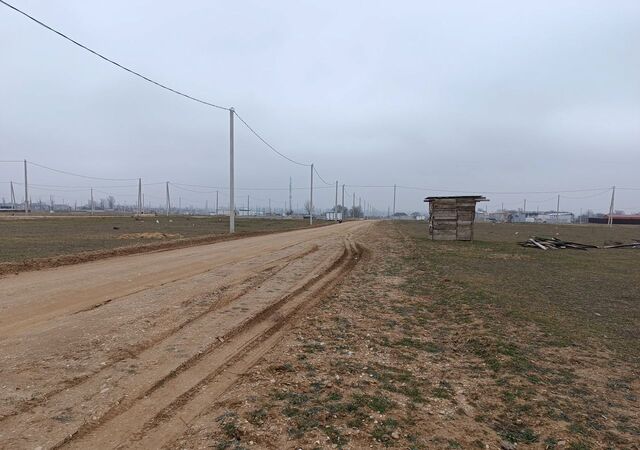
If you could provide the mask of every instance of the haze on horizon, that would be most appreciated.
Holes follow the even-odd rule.
[[[616,209],[640,212],[640,2],[630,0],[602,1],[491,1],[446,3],[417,1],[267,2],[256,1],[226,2],[111,1],[107,2],[12,0],[13,5],[123,64],[168,85],[218,104],[232,107],[279,150],[302,163],[314,162],[324,180],[352,185],[403,185],[429,188],[424,190],[399,189],[397,209],[408,212],[423,209],[422,199],[428,195],[445,195],[444,189],[474,193],[602,189],[563,194],[562,209],[606,211],[610,202],[607,187],[631,188],[616,191]],[[2,57],[0,128],[3,160],[24,159],[71,172],[106,178],[142,178],[145,183],[172,181],[191,185],[228,186],[228,114],[181,98],[121,71],[0,5],[0,50]],[[296,189],[293,202],[301,207],[308,194],[309,170],[279,158],[237,122],[236,127],[236,183],[241,188],[287,188],[291,176]],[[63,186],[54,191],[34,187],[32,197],[87,201],[87,191],[63,190],[65,186],[101,186],[121,201],[135,197],[135,189],[119,188],[124,183],[91,181],[33,168],[30,183]],[[526,197],[530,208],[555,209],[555,194],[488,194],[490,207],[519,208]],[[390,188],[346,188],[385,211],[393,199]],[[8,180],[22,182],[22,166],[0,162],[0,197],[9,197]],[[239,190],[236,202],[243,203],[247,194],[263,204],[268,197],[277,205],[288,199],[288,191]],[[320,209],[333,205],[334,191],[328,187],[313,194]],[[144,187],[151,203],[163,204],[164,185]],[[202,205],[212,195],[184,191],[184,202]]]

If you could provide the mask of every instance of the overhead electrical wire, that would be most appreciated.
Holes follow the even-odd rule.
[[[27,160],[27,164],[38,167],[55,172],[68,175],[82,178],[86,179],[90,179],[104,181],[134,181],[138,178],[120,178],[122,179],[114,178],[107,178],[88,176],[66,171],[57,169],[36,163]]]
[[[0,0],[1,3],[18,13],[75,45],[89,52],[107,62],[131,74],[157,86],[168,91],[193,101],[221,110],[230,111],[263,143],[271,150],[283,158],[294,164],[308,167],[312,164],[307,164],[297,161],[281,152],[271,144],[243,119],[234,109],[216,104],[202,99],[168,86],[122,64],[85,45],[52,27],[24,11],[3,0]]]
[[[41,21],[22,10],[10,4],[3,0],[0,0],[1,3],[20,14],[26,17],[41,26],[56,34],[77,46],[114,65],[121,69],[126,71],[146,81],[166,90],[194,101],[219,109],[228,111],[230,108],[225,107],[203,100],[170,87],[162,83],[156,81],[105,56],[97,51],[92,49],[85,45],[75,40]]]
[[[253,134],[271,150],[283,158],[297,165],[308,167],[312,165],[303,163],[302,163],[291,158],[279,151],[272,145],[268,142],[247,123],[238,113],[234,111],[235,116],[250,130]]]
[[[315,166],[314,165],[313,169],[315,173],[321,181],[327,185],[333,186],[332,185],[334,184],[328,182],[320,175]]]

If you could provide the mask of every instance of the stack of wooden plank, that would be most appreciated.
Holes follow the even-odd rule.
[[[610,249],[613,248],[623,248],[640,249],[640,240],[634,238],[634,242],[630,243],[615,243],[608,245],[603,246],[602,248]]]
[[[631,243],[615,243],[599,247],[595,245],[585,244],[562,240],[554,237],[552,238],[534,236],[523,242],[519,242],[519,246],[537,248],[544,250],[553,249],[575,249],[579,250],[596,249],[600,248],[603,249],[625,248],[636,249],[640,249],[640,240],[635,240]]]
[[[539,237],[534,236],[526,241],[518,243],[522,246],[537,248],[544,250],[551,249],[569,249],[586,250],[590,248],[598,248],[596,245],[584,244],[562,240],[554,237],[553,238]]]

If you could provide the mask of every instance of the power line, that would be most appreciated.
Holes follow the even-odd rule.
[[[317,170],[315,166],[314,167],[314,171],[321,181],[327,185],[332,186],[333,186],[333,183],[330,183],[323,179],[322,177]]]
[[[187,94],[156,81],[111,59],[79,42],[59,31],[3,0],[0,0],[1,3],[43,27],[81,48],[110,63],[121,69],[126,71],[142,79],[168,91],[202,104],[223,110],[229,110],[229,108],[218,105],[195,97]]]
[[[484,191],[468,190],[464,191],[460,190],[455,190],[441,189],[417,187],[402,186],[398,185],[398,188],[415,190],[440,192],[457,193],[467,193],[472,192],[480,194],[509,195],[541,194],[556,194],[565,193],[586,192],[603,191],[611,188],[591,188],[587,189],[565,190],[535,191],[520,191],[516,192],[500,191]],[[375,187],[394,187],[392,186],[372,186]]]
[[[234,113],[239,120],[261,141],[270,149],[277,154],[283,158],[295,164],[300,166],[309,167],[311,164],[302,163],[291,158],[287,156],[279,151],[272,145],[268,142],[258,133],[240,116],[234,110]]]
[[[24,161],[16,160],[0,160],[0,163],[21,163]]]
[[[53,168],[36,163],[29,161],[27,161],[28,164],[48,170],[59,173],[77,177],[88,179],[98,180],[105,181],[134,181],[138,178],[123,178],[125,179],[108,178],[96,177],[83,175],[70,172]],[[4,3],[3,0],[0,0],[0,2]]]

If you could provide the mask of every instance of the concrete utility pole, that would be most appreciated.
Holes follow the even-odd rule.
[[[396,196],[397,186],[398,185],[394,184],[393,205],[393,214],[395,218],[396,208]]]
[[[527,202],[525,198],[524,201],[523,212],[526,219],[526,204]]]
[[[25,197],[24,201],[25,205],[25,215],[29,215],[29,206],[28,185],[27,165],[27,161],[25,158],[24,163],[24,185]]]
[[[336,181],[335,186],[335,194],[334,213],[334,220],[337,220],[337,216],[338,210],[337,212],[338,200],[338,181]]]
[[[13,181],[10,181],[10,189],[11,197],[12,209],[15,210],[16,208],[16,201],[14,188],[13,183]]]
[[[311,167],[310,190],[310,206],[309,210],[310,220],[310,225],[314,224],[313,223],[313,181],[314,169],[314,165],[312,162]]]
[[[341,203],[342,209],[342,218],[343,220],[346,219],[345,215],[344,213],[346,208],[345,207],[345,184],[343,184],[342,187],[342,199]]]
[[[166,215],[169,216],[170,214],[171,205],[170,202],[170,196],[169,183],[167,180],[166,185]]]
[[[269,215],[270,217],[272,213],[271,206],[271,200],[269,197],[268,201],[269,209]]]
[[[608,226],[612,228],[613,220],[614,205],[615,191],[615,186],[613,186],[612,189],[611,201],[608,219]]]
[[[352,196],[352,217],[356,216],[354,215],[355,211],[355,191]]]
[[[235,223],[234,184],[234,115],[235,111],[232,106],[230,109],[230,185],[229,218],[229,232],[234,234],[235,230]]]
[[[141,178],[139,178],[138,189],[138,214],[141,214],[142,210],[142,195],[141,182]]]
[[[249,216],[250,206],[249,199],[249,195],[247,195],[247,216]]]
[[[559,223],[559,219],[560,205],[560,196],[558,193],[557,198],[557,208],[556,223]]]
[[[219,209],[218,207],[219,203],[219,199],[218,190],[216,192],[216,217],[218,214]]]
[[[292,177],[290,177],[289,188],[289,211],[293,212],[292,201]],[[286,206],[285,204],[285,208],[286,210]],[[286,205],[286,202],[285,203]]]
[[[91,188],[90,191],[90,199],[91,215],[94,215],[94,203],[93,188]]]
[[[363,198],[359,197],[359,215],[362,214],[364,216],[362,208],[362,199]]]

